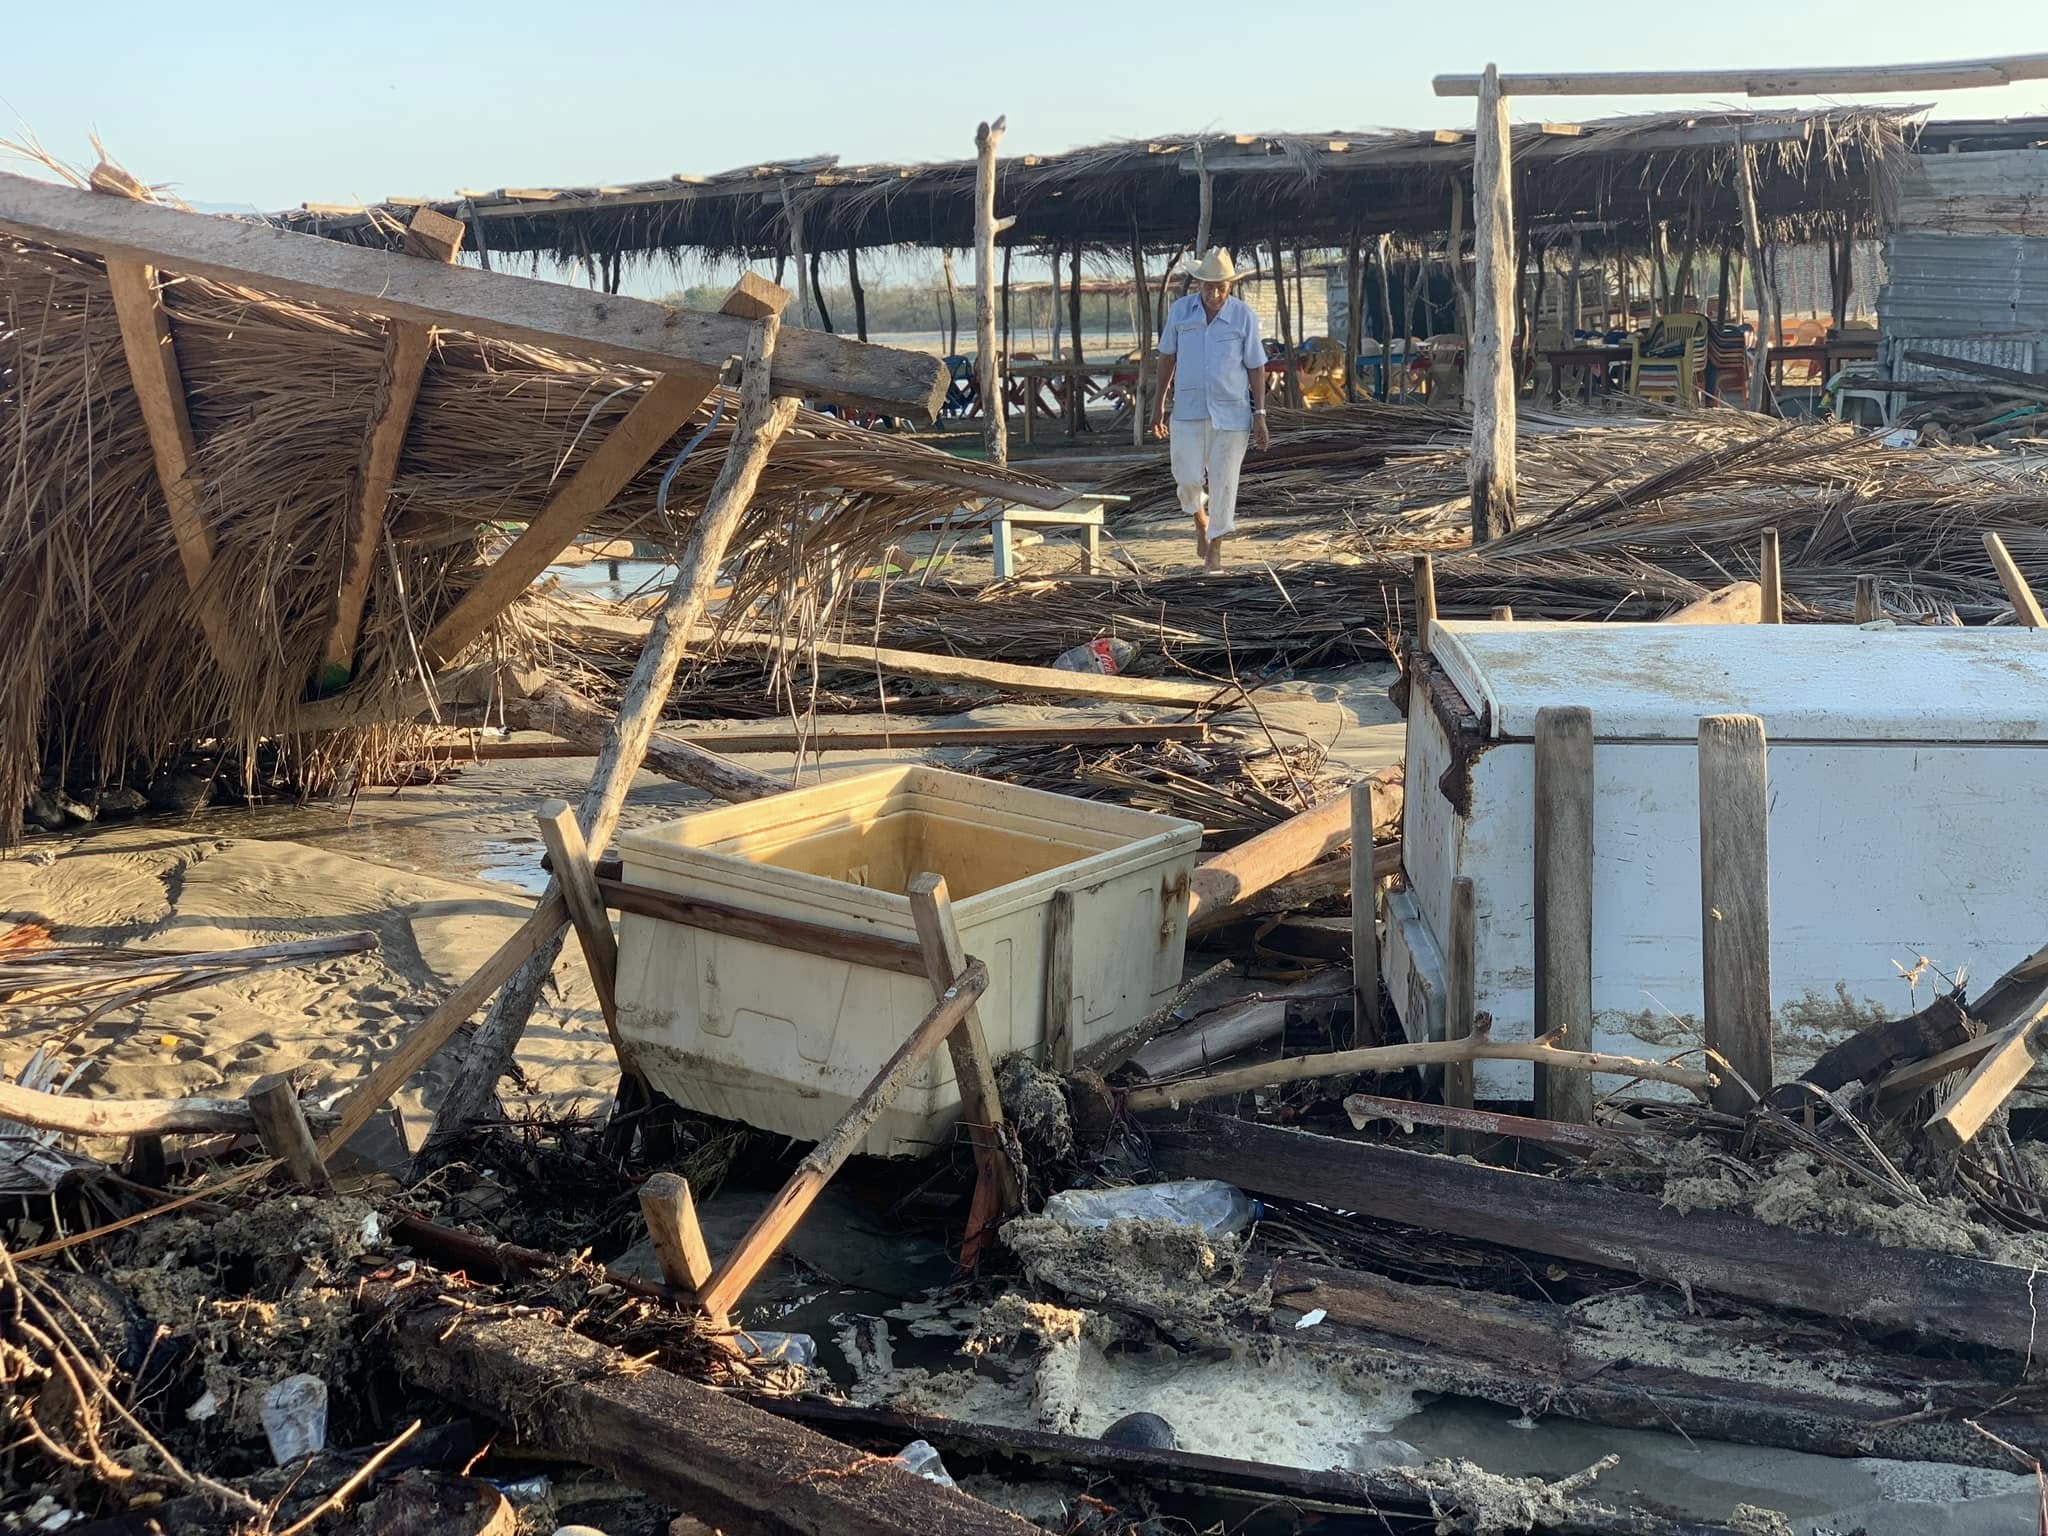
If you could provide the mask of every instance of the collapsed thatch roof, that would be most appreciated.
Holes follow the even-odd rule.
[[[200,635],[102,263],[43,245],[0,239],[0,633],[8,636],[9,666],[0,676],[0,842],[15,833],[24,798],[47,766],[82,760],[108,779],[196,737],[247,741],[290,728],[316,672],[359,503],[364,441],[383,391],[387,336],[382,320],[189,277],[166,279],[165,304],[197,443],[196,471],[214,560],[206,588],[227,615],[234,658],[218,666]],[[530,520],[626,415],[652,376],[463,334],[438,331],[405,441],[357,655],[354,688],[390,690],[420,674],[416,643],[476,580],[504,525]],[[772,455],[725,572],[740,609],[755,595],[805,586],[829,552],[859,560],[905,531],[961,508],[963,471],[1022,486],[1044,483],[967,464],[911,442],[806,411]],[[655,450],[646,468],[590,526],[674,547],[687,537],[723,458],[732,412],[680,471],[658,511],[657,483],[686,434]],[[507,637],[495,629],[480,642],[488,654]]]
[[[1423,241],[1446,230],[1454,181],[1470,178],[1472,132],[1371,130],[1353,133],[1172,135],[999,161],[998,207],[1018,220],[1007,240],[1018,247],[1082,246],[1128,253],[1134,239],[1155,249],[1189,241],[1197,225],[1198,163],[1215,174],[1214,234],[1218,242],[1331,246],[1384,232]],[[1643,247],[1660,221],[1697,234],[1703,245],[1742,244],[1733,160],[1745,147],[1755,151],[1761,213],[1778,238],[1875,233],[1916,108],[1841,107],[1815,111],[1668,113],[1517,127],[1513,132],[1517,219],[1539,230],[1578,229],[1588,250]],[[760,260],[787,249],[786,203],[802,215],[805,249],[969,246],[973,236],[974,163],[844,165],[831,156],[611,187],[472,191],[430,205],[469,225],[468,248],[604,266],[690,251]],[[389,244],[418,198],[396,198],[368,210],[315,205],[276,216],[285,226],[357,243]]]

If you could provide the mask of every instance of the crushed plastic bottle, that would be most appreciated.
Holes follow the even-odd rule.
[[[1120,674],[1138,655],[1141,647],[1134,641],[1121,638],[1104,637],[1071,648],[1060,655],[1052,664],[1055,669],[1111,675]]]
[[[807,1367],[815,1366],[817,1358],[817,1345],[813,1336],[801,1333],[790,1333],[767,1330],[747,1330],[736,1334],[735,1341],[743,1358],[756,1358],[779,1363],[792,1363]]]
[[[324,1449],[328,1411],[328,1388],[320,1378],[309,1374],[298,1374],[279,1381],[266,1391],[260,1403],[260,1417],[275,1463],[280,1467]]]
[[[1115,1220],[1159,1221],[1199,1227],[1212,1236],[1234,1236],[1263,1216],[1262,1204],[1222,1181],[1197,1179],[1113,1189],[1069,1190],[1054,1194],[1045,1204],[1044,1214],[1073,1231],[1099,1231]]]
[[[937,1450],[925,1440],[919,1439],[908,1444],[895,1458],[923,1478],[948,1487],[957,1486],[947,1471]]]

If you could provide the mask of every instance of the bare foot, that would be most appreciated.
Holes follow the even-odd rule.
[[[1211,540],[1204,540],[1207,546],[1203,556],[1206,570],[1211,573],[1220,572],[1223,568],[1223,554],[1224,536]]]
[[[1212,546],[1207,534],[1208,521],[1205,511],[1197,510],[1194,516],[1196,535],[1196,546],[1198,558],[1207,561],[1210,557]]]

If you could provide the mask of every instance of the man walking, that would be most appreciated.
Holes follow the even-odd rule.
[[[1180,502],[1194,519],[1198,553],[1209,571],[1221,569],[1221,541],[1234,532],[1240,468],[1248,443],[1263,451],[1271,445],[1265,411],[1265,357],[1257,316],[1230,291],[1239,274],[1228,251],[1212,247],[1191,272],[1199,287],[1170,306],[1158,347],[1162,366],[1150,427],[1154,438],[1169,436],[1165,418],[1167,395],[1172,394],[1170,460]]]

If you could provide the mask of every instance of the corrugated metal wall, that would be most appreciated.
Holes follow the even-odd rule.
[[[1901,360],[1906,350],[1933,352],[2031,372],[2048,362],[2048,149],[1917,156],[1902,179],[1897,228],[1885,244],[1886,279],[1878,303],[1883,362],[1891,378],[1930,377],[1931,370]]]

